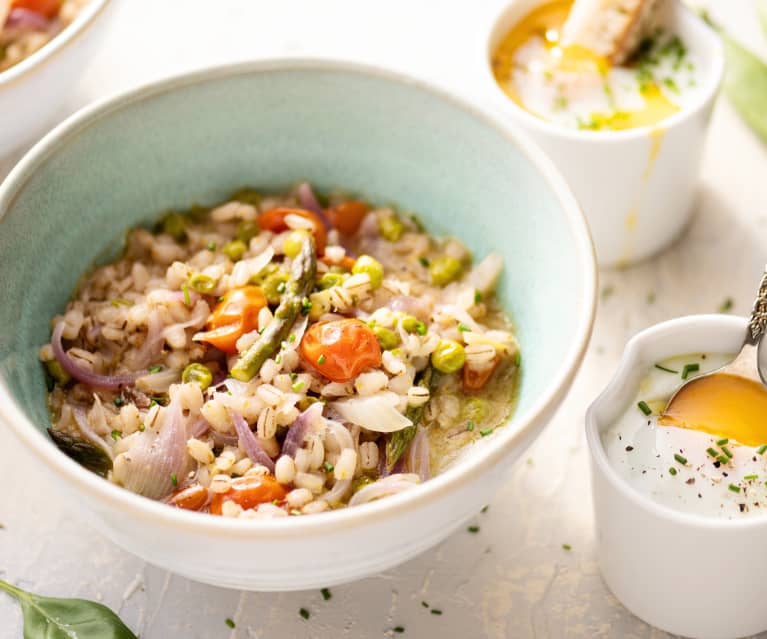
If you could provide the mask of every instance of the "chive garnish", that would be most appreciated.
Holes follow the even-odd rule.
[[[707,454],[714,458],[718,458],[718,454],[716,450],[710,447],[706,449]]]
[[[729,439],[728,438],[724,438],[717,441],[716,442],[717,445],[719,446],[723,446],[729,443]]]
[[[429,607],[429,604],[427,602],[423,601],[421,603],[422,607],[427,608]]]
[[[234,629],[236,626],[235,622],[230,618],[226,618],[225,620],[225,624],[230,628]]]
[[[685,364],[682,373],[682,379],[687,379],[690,373],[699,371],[700,367],[698,363],[692,363],[690,364]]]
[[[404,633],[405,629],[403,626],[396,626],[393,628],[393,632],[400,634]]]
[[[730,462],[729,458],[724,455],[719,455],[716,460],[721,464],[726,465]]]
[[[460,332],[464,332],[471,331],[470,327],[463,323],[459,323],[457,327]]]
[[[493,431],[495,429],[491,428],[486,428],[488,429],[483,429],[479,431],[481,436],[484,437],[490,435]]]
[[[142,422],[142,424],[139,424],[138,429],[141,432],[145,431],[145,426]]]
[[[214,242],[209,242],[207,245],[207,249],[210,251],[215,251],[217,247],[217,244]]]
[[[489,505],[487,505],[483,507],[480,512],[482,513],[486,513],[488,511],[489,507]]]
[[[122,435],[121,431],[117,430],[112,430],[111,435],[112,439],[115,441],[119,440],[122,436]]]
[[[467,431],[473,431],[475,427],[475,426],[474,422],[470,420],[467,424]]]
[[[743,477],[744,480],[748,481],[753,480],[757,480],[759,476],[756,474],[751,474]]]
[[[740,493],[741,492],[741,488],[738,486],[733,484],[729,484],[728,489],[729,490],[732,492],[736,493]]]
[[[480,529],[479,526],[473,525],[474,526],[469,526],[467,529],[468,532],[473,533],[478,533]]]
[[[686,458],[679,454],[674,454],[674,458],[678,463],[682,465],[685,465],[689,462]]]
[[[767,444],[761,446],[756,450],[757,454],[762,455],[767,451]]]
[[[155,365],[148,368],[148,372],[151,374],[157,373],[162,371],[164,366],[160,365]]]
[[[729,450],[729,448],[725,446],[721,446],[721,449],[724,454],[729,458],[731,459],[733,457],[733,453]]]
[[[286,288],[286,283],[284,282],[280,282],[277,286],[276,288],[277,292],[281,294],[285,292]]]
[[[649,416],[652,412],[652,411],[648,405],[644,400],[640,401],[639,401],[637,405],[640,410],[647,416]]]
[[[653,365],[658,369],[672,374],[678,374],[679,372],[678,370],[674,370],[666,367],[660,364],[655,363],[657,364]]]
[[[332,472],[334,469],[334,465],[331,463],[327,461],[326,461],[323,466],[327,472]]]
[[[563,550],[568,551],[572,550],[572,546],[570,544],[564,543],[562,546]]]
[[[283,355],[279,354],[275,357],[275,363],[277,364],[281,364],[282,360],[282,356]]]
[[[120,407],[124,405],[124,400],[119,396],[114,398],[113,402],[115,406]]]
[[[301,302],[302,306],[302,307],[301,311],[303,315],[308,315],[311,310],[312,306],[312,304],[308,298],[304,297]]]
[[[302,390],[305,384],[304,382],[299,380],[300,381],[295,382],[291,387],[294,392],[298,392]]]
[[[321,591],[322,596],[325,601],[331,599],[332,595],[329,589],[327,588],[322,588]]]
[[[670,475],[674,476],[677,474],[677,470],[673,467],[670,467],[668,471]]]
[[[419,261],[422,266],[427,267],[429,266],[429,260],[426,258],[422,256],[418,258]]]
[[[184,302],[186,306],[191,306],[191,300],[188,286],[186,283],[182,285],[183,296],[184,298]]]
[[[474,303],[477,304],[481,303],[482,299],[482,294],[480,290],[475,289],[474,296]]]
[[[730,311],[733,307],[734,303],[732,298],[728,297],[721,303],[717,311],[721,313],[726,313]]]
[[[443,614],[442,610],[432,608],[430,612],[434,615],[441,615]]]
[[[296,340],[296,335],[293,333],[291,333],[288,339],[289,344],[290,343],[294,343]]]
[[[308,610],[304,608],[299,608],[299,613],[302,618],[306,620],[308,620],[310,616],[310,614]]]
[[[323,354],[322,354],[318,357],[317,362],[320,365],[324,364],[326,360],[326,356]]]
[[[176,473],[171,473],[170,478],[173,485],[173,486],[177,486],[178,484],[177,476]]]

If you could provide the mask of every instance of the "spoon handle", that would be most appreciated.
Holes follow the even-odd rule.
[[[754,345],[758,343],[767,326],[767,266],[765,266],[765,271],[762,277],[758,293],[753,306],[748,326],[748,332],[746,342]]]

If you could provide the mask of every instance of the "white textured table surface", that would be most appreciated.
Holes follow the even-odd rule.
[[[435,549],[392,571],[332,590],[332,600],[324,601],[319,591],[283,594],[239,593],[198,584],[154,568],[120,550],[88,528],[79,513],[64,509],[46,476],[35,473],[35,464],[8,433],[0,428],[0,485],[6,486],[0,505],[0,575],[40,593],[98,599],[114,608],[142,639],[320,637],[387,637],[400,625],[409,637],[513,638],[667,637],[630,615],[605,589],[594,561],[594,536],[583,424],[585,408],[610,378],[627,337],[652,323],[683,314],[715,311],[727,296],[735,299],[734,312],[748,313],[753,290],[767,254],[767,180],[763,179],[767,153],[721,100],[715,113],[703,165],[699,210],[684,237],[662,256],[626,271],[601,273],[603,293],[591,346],[570,396],[550,426],[477,521],[479,533],[459,532]],[[96,98],[181,70],[232,60],[281,55],[328,55],[385,63],[466,92],[476,80],[474,56],[487,12],[500,4],[497,0],[438,3],[429,1],[291,0],[118,0],[101,53],[68,99],[63,115]],[[722,20],[752,46],[767,51],[748,0],[730,0]],[[15,604],[0,595],[0,639],[21,638],[21,616]],[[0,159],[0,176],[6,173],[16,158]],[[430,614],[421,601],[444,611],[441,616]],[[308,622],[298,615],[302,606],[312,613]],[[228,616],[237,622],[233,631],[224,624]]]

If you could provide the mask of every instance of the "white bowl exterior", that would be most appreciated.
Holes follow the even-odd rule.
[[[493,85],[496,107],[504,116],[522,126],[555,163],[571,187],[588,220],[600,266],[625,266],[641,260],[661,250],[675,240],[687,224],[694,207],[699,166],[707,128],[723,69],[721,45],[716,36],[694,15],[675,0],[670,8],[673,23],[680,25],[686,43],[694,50],[706,54],[709,77],[702,80],[710,83],[702,102],[681,112],[653,127],[616,132],[575,131],[544,122],[512,102],[496,84],[488,60],[503,35],[532,9],[549,0],[518,0],[510,5],[496,22],[483,48],[485,76]]]
[[[640,378],[652,363],[671,356],[694,352],[733,352],[738,350],[745,333],[745,319],[730,316],[710,315],[685,317],[660,324],[640,333],[629,342],[616,375],[602,395],[589,408],[586,419],[587,438],[591,454],[592,487],[596,522],[598,562],[606,583],[615,596],[633,613],[648,623],[671,633],[698,639],[723,639],[754,634],[767,630],[767,611],[762,600],[765,567],[767,563],[767,518],[754,518],[732,521],[684,514],[659,505],[626,484],[609,464],[600,435],[610,427],[634,398]]]
[[[42,131],[56,119],[66,97],[97,49],[100,33],[94,22],[102,20],[107,9],[108,0],[92,0],[92,5],[87,6],[84,11],[66,31],[58,35],[41,50],[33,54],[34,60],[30,58],[9,69],[0,74],[0,112],[7,126],[0,126],[0,156],[16,149]],[[56,42],[64,38],[69,42]]]

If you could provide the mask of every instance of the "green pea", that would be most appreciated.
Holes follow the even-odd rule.
[[[443,373],[450,374],[459,371],[463,366],[465,362],[465,351],[462,345],[455,341],[451,340],[442,340],[431,355],[431,362],[435,369]]]
[[[260,232],[260,228],[255,222],[249,221],[241,221],[238,226],[236,233],[236,239],[248,244],[253,237],[257,236]]]
[[[407,333],[416,333],[420,335],[425,335],[427,331],[426,325],[415,317],[410,315],[405,315],[400,321],[401,325]]]
[[[309,234],[304,230],[298,229],[300,230],[295,230],[288,234],[283,243],[283,251],[288,258],[295,258],[301,252],[304,241]]]
[[[71,379],[70,374],[64,370],[60,363],[56,359],[45,362],[45,365],[48,372],[57,383],[62,386],[66,385]]]
[[[283,294],[285,290],[285,285],[288,280],[288,275],[282,271],[276,271],[266,277],[261,285],[268,302],[273,305],[280,303]]]
[[[382,349],[387,350],[391,350],[395,348],[399,345],[400,341],[399,335],[395,332],[384,327],[375,325],[371,327],[379,342]]]
[[[443,256],[431,261],[429,266],[429,270],[432,283],[439,286],[445,286],[459,277],[462,270],[461,262],[456,258],[449,256]]]
[[[200,273],[198,273],[191,276],[188,281],[188,285],[190,289],[200,294],[211,294],[215,289],[217,283],[215,279],[207,275]]]
[[[202,364],[198,363],[192,363],[185,368],[182,374],[182,383],[197,383],[203,391],[208,388],[212,382],[213,376],[209,368]]]
[[[489,406],[487,400],[477,397],[472,397],[467,400],[463,408],[463,413],[466,419],[476,422],[481,422],[485,420],[489,413]]]
[[[249,204],[258,207],[262,199],[260,194],[253,189],[245,187],[245,188],[240,189],[233,194],[230,199],[246,204]]]
[[[345,279],[344,274],[332,272],[328,272],[323,274],[318,283],[319,288],[322,290],[326,290],[334,286],[342,284]]]
[[[186,220],[184,216],[177,212],[169,212],[160,219],[159,226],[160,232],[167,234],[174,238],[177,241],[181,242],[187,240],[186,227]]]
[[[233,240],[225,244],[222,249],[223,253],[230,259],[235,262],[241,260],[248,248],[246,243],[241,240]]]
[[[379,221],[379,232],[384,239],[390,242],[394,242],[398,241],[404,232],[405,228],[404,225],[398,217],[394,215],[383,216]]]
[[[365,273],[369,275],[372,289],[376,289],[380,287],[383,280],[384,270],[382,265],[380,262],[368,255],[361,255],[356,260],[351,273],[356,274]]]

